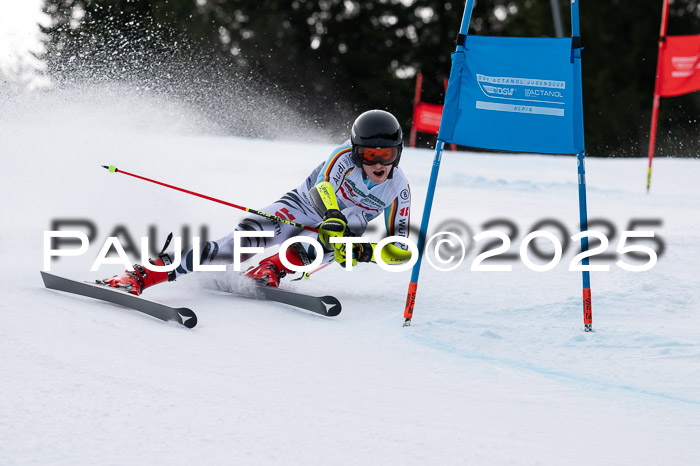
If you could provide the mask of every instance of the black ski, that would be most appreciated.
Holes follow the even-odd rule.
[[[332,296],[324,296],[320,297],[312,296],[265,286],[254,286],[250,295],[243,295],[255,298],[282,303],[306,310],[328,317],[333,317],[339,315],[342,309],[341,304],[338,299]]]
[[[93,298],[127,307],[152,316],[164,321],[175,321],[190,329],[197,325],[197,315],[189,308],[175,308],[139,297],[104,285],[87,283],[69,279],[42,271],[41,274],[46,288],[57,290]]]

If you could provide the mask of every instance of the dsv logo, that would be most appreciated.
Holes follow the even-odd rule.
[[[515,90],[514,88],[507,88],[499,87],[484,85],[484,89],[490,94],[494,94],[512,96]]]

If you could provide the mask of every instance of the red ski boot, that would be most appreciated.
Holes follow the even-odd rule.
[[[263,286],[279,287],[280,279],[289,274],[295,273],[283,265],[278,253],[261,261],[257,267],[253,268],[246,272],[246,276],[255,280],[256,284]],[[296,266],[308,265],[310,263],[302,246],[299,252],[295,246],[299,243],[296,243],[287,249],[286,256],[287,260],[292,264]],[[302,255],[306,260],[302,259]]]
[[[126,271],[121,275],[116,275],[111,278],[102,280],[101,283],[113,287],[123,289],[134,295],[140,295],[144,289],[163,282],[176,280],[174,271],[168,272],[161,272],[149,270],[138,264],[134,264],[134,271]],[[170,265],[172,262],[167,254],[162,254],[155,260],[148,260],[152,264],[157,266]]]

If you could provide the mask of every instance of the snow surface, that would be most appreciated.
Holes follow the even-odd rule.
[[[54,219],[90,219],[98,229],[87,255],[53,261],[52,272],[88,281],[121,272],[121,265],[106,265],[97,273],[88,270],[107,236],[122,225],[137,239],[155,225],[160,239],[187,224],[193,233],[206,224],[211,240],[228,233],[245,213],[101,169],[104,163],[246,206],[262,207],[296,185],[332,150],[332,144],[237,139],[202,135],[183,109],[142,100],[98,105],[42,98],[0,103],[1,202],[0,255],[3,264],[0,351],[0,464],[383,464],[700,465],[700,281],[698,277],[700,253],[700,161],[656,159],[651,194],[645,194],[646,160],[588,159],[587,168],[589,218],[608,219],[618,228],[610,252],[632,218],[661,219],[664,225],[654,229],[667,248],[651,272],[624,272],[610,260],[611,272],[592,272],[594,333],[583,333],[580,272],[567,271],[575,249],[570,245],[558,267],[539,274],[512,260],[513,272],[470,272],[476,247],[456,271],[441,273],[423,263],[412,328],[400,326],[410,272],[390,273],[366,264],[349,273],[332,266],[302,282],[284,283],[286,288],[313,294],[333,294],[343,302],[343,314],[331,320],[276,304],[243,299],[221,291],[239,286],[235,273],[191,275],[146,291],[145,297],[196,310],[200,323],[193,331],[112,305],[44,289],[39,272],[43,263],[43,233]],[[477,234],[487,220],[509,218],[521,229],[510,251],[514,252],[533,223],[549,217],[561,221],[573,235],[578,227],[576,159],[569,157],[493,155],[445,152],[430,226],[454,217],[462,220]],[[412,184],[414,225],[419,225],[433,156],[432,150],[405,149],[401,165]]]

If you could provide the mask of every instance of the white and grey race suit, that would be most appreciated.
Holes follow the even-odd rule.
[[[320,182],[328,181],[335,191],[339,209],[346,217],[350,236],[362,236],[369,222],[384,212],[384,217],[387,235],[408,237],[409,231],[411,197],[408,181],[399,167],[394,167],[392,177],[377,185],[372,184],[363,173],[363,169],[353,163],[350,140],[333,150],[328,160],[317,166],[301,185],[285,194],[275,202],[260,210],[264,213],[309,226],[318,227],[323,220],[321,215],[314,207],[308,191]],[[300,236],[316,236],[316,233],[273,219],[257,215],[250,215],[240,222],[235,230],[242,231],[273,231],[274,237],[259,237],[241,238],[241,246],[266,248],[280,244],[291,237]],[[200,264],[219,263],[230,263],[233,256],[234,232],[221,238],[201,245]],[[191,250],[183,254],[181,265],[175,271],[177,276],[191,272],[193,268],[193,254]],[[326,250],[323,262],[333,261],[333,252]],[[254,254],[241,254],[241,262],[250,258]],[[313,248],[307,248],[311,257],[315,256]]]

